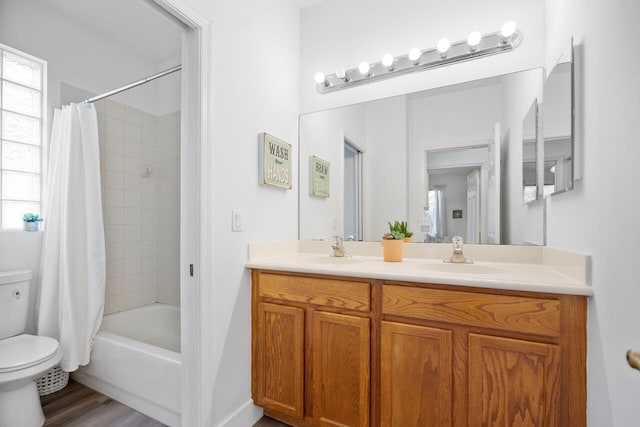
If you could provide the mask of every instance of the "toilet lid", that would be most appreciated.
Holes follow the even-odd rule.
[[[38,364],[51,358],[56,352],[58,348],[58,342],[53,338],[42,336],[34,336],[26,334],[20,335],[0,340],[0,373],[4,373],[27,368]]]

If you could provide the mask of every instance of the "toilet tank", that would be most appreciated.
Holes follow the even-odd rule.
[[[23,333],[26,329],[27,317],[29,302],[29,295],[30,283],[32,275],[30,270],[18,270],[10,271],[0,272],[0,339],[6,338]]]

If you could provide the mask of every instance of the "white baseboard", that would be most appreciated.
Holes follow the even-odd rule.
[[[218,427],[248,427],[252,426],[263,416],[263,409],[254,405],[252,400],[250,398],[234,412],[221,422],[215,425]]]

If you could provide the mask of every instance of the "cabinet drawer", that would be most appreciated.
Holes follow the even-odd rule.
[[[560,301],[553,299],[489,294],[391,285],[383,285],[382,313],[384,314],[473,326],[553,337],[559,337],[561,332],[560,319]]]
[[[265,297],[285,301],[289,301],[366,312],[370,311],[370,284],[366,283],[344,280],[315,278],[265,273],[260,273],[258,281],[259,287],[258,293],[260,297]]]

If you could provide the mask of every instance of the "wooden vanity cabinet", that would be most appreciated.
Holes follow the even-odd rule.
[[[382,287],[381,368],[381,426],[586,426],[586,301],[584,297],[495,290],[481,290],[429,285],[423,286],[401,283],[386,283]]]
[[[273,272],[256,270],[253,274],[252,391],[254,402],[265,409],[266,414],[295,426],[387,426],[391,427],[466,426],[586,426],[586,297],[578,296],[346,278]]]
[[[371,284],[366,281],[302,276],[280,273],[254,271],[252,298],[252,394],[254,402],[265,409],[266,414],[296,426],[344,426],[365,427],[370,425],[371,303]]]

